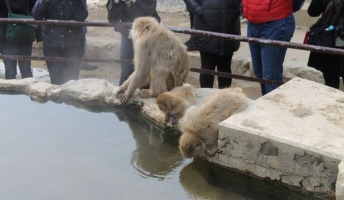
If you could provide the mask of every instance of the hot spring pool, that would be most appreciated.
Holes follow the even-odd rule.
[[[60,104],[52,102],[42,103],[31,101],[29,96],[0,94],[1,123],[0,134],[0,199],[9,200],[41,200],[45,199],[54,200],[81,200],[138,199],[142,200],[161,199],[179,200],[184,199],[229,199],[233,200],[266,199],[315,199],[308,194],[293,190],[274,184],[264,182],[214,166],[201,159],[189,160],[182,158],[178,150],[178,134],[158,128],[143,118],[135,110],[119,110],[99,108],[78,108],[72,105]]]

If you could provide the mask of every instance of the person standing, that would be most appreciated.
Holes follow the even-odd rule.
[[[318,70],[322,71],[325,82],[325,85],[338,89],[339,90],[340,76],[343,76],[341,70],[341,66],[344,70],[343,66],[344,62],[343,56],[331,54],[326,54],[315,52],[310,52],[308,62],[308,66],[313,67]],[[335,27],[339,27],[344,25],[344,24],[340,24],[341,19],[343,19],[344,13],[342,13],[343,5],[339,5],[339,1],[325,0],[312,0],[309,6],[307,11],[310,17],[317,17],[321,15],[321,17],[318,22],[325,22],[329,23],[333,21],[337,21],[337,24],[331,24]],[[344,48],[344,41],[339,37],[332,39],[338,43],[335,43],[335,47],[340,48]],[[324,14],[326,9],[332,9],[328,7],[330,2],[331,2],[333,6],[334,12],[328,11],[326,15]],[[338,16],[338,20],[335,20],[337,14],[341,14],[341,16]],[[315,27],[318,23],[312,25]],[[337,33],[339,36],[340,34],[338,31]],[[335,34],[332,35],[335,37]]]
[[[263,0],[259,1],[255,0],[243,0],[243,12],[248,21],[247,30],[247,36],[257,38],[283,41],[290,42],[295,30],[295,21],[292,9],[292,0]],[[287,49],[284,47],[275,46],[264,44],[249,43],[254,73],[256,77],[268,80],[283,81],[283,64]],[[276,85],[261,83],[261,88],[262,96],[277,88]]]
[[[106,5],[108,12],[108,20],[110,23],[129,22],[133,22],[135,18],[139,17],[148,16],[155,17],[160,23],[160,18],[156,10],[157,0],[108,0]],[[132,41],[130,37],[130,27],[125,27],[120,25],[115,27],[115,31],[121,33],[120,54],[120,60],[133,60],[134,54],[133,45]],[[119,84],[120,85],[133,73],[134,69],[134,65],[129,63],[121,63],[121,74]]]
[[[240,26],[240,0],[185,0],[188,7],[194,15],[194,29],[199,30],[230,34],[241,35]],[[231,73],[231,64],[233,53],[239,49],[240,43],[239,41],[229,40],[224,40],[219,38],[211,37],[191,36],[192,43],[196,49],[200,52],[201,64],[201,69],[212,70],[216,69],[221,72]],[[201,88],[212,88],[214,83],[214,76],[200,73],[200,84]],[[232,78],[218,77],[218,87],[222,88],[231,87]]]
[[[72,57],[81,58],[84,56],[86,40],[86,34],[87,30],[85,26],[67,26],[43,25],[42,29],[43,45],[43,53],[45,57]],[[88,16],[86,0],[38,0],[32,11],[33,17],[37,20],[69,20],[84,21]],[[59,85],[65,83],[70,80],[79,80],[79,67],[81,62],[46,61],[52,85],[53,84]]]
[[[32,56],[32,42],[12,41],[6,39],[6,24],[2,24],[0,27],[0,53],[4,55],[15,55]],[[3,59],[5,67],[5,79],[16,79],[17,71],[17,64],[18,64],[22,78],[26,78],[33,77],[31,66],[31,60],[23,60]],[[5,1],[2,1],[1,10],[1,17],[7,18],[8,13],[10,8],[13,13],[18,14],[27,15],[31,15],[32,9],[36,2],[36,0],[12,0],[8,2],[10,7],[8,10]]]

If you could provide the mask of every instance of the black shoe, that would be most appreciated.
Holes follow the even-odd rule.
[[[196,47],[192,45],[191,39],[190,39],[184,43],[187,48],[187,51],[197,51],[197,48]]]

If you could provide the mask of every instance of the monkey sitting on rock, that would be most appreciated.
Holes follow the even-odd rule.
[[[182,155],[187,158],[198,157],[214,156],[218,149],[217,143],[219,130],[219,123],[223,121],[232,115],[236,111],[243,109],[247,106],[248,100],[241,88],[226,88],[228,89],[223,89],[217,92],[213,95],[205,100],[204,102],[197,106],[192,106],[188,108],[184,116],[180,121],[182,134],[179,140],[179,149]]]
[[[189,58],[186,47],[180,39],[171,31],[158,23],[156,19],[152,17],[139,17],[134,20],[132,27],[131,33],[134,49],[134,71],[130,76],[120,87],[116,94],[116,96],[122,103],[127,102],[134,92],[143,85],[149,85],[150,89],[143,89],[139,91],[139,96],[142,98],[155,97],[162,93],[170,90],[178,86],[182,86],[186,79],[190,68]]]
[[[183,84],[185,85],[181,86],[175,88],[168,92],[165,92],[159,95],[156,100],[157,104],[159,108],[165,115],[165,123],[172,126],[175,125],[184,114],[188,107],[195,104],[196,100],[194,89],[190,84]]]

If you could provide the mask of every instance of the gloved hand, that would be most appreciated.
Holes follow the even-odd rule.
[[[121,1],[125,2],[128,7],[130,7],[134,2],[135,4],[136,0],[123,0]]]

